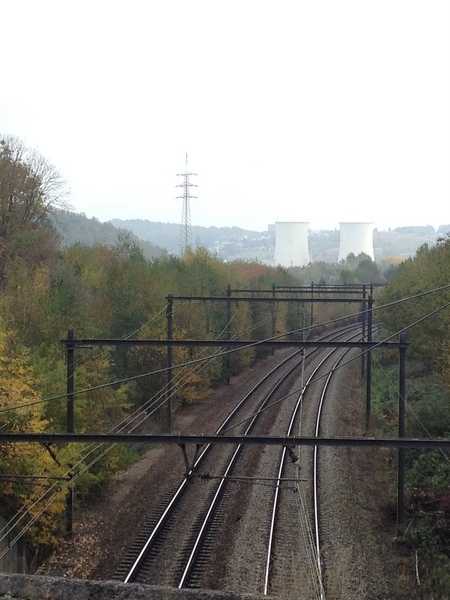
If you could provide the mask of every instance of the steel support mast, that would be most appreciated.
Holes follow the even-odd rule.
[[[183,199],[181,227],[180,242],[181,250],[181,254],[183,254],[191,248],[192,244],[192,231],[191,226],[190,203],[190,198],[198,198],[190,194],[190,187],[197,187],[197,185],[190,182],[190,177],[198,175],[195,173],[189,173],[187,168],[188,160],[188,154],[186,151],[186,169],[184,173],[178,173],[177,176],[183,177],[183,183],[176,186],[177,187],[183,187],[183,195],[177,197]]]

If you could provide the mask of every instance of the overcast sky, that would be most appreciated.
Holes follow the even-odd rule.
[[[231,0],[0,0],[2,51],[0,107],[0,133],[15,135],[37,149],[60,170],[70,184],[72,209],[103,221],[113,218],[138,218],[181,224],[182,202],[179,197],[186,152],[189,156],[188,170],[195,172],[191,216],[192,225],[232,225],[261,231],[276,221],[309,221],[312,228],[337,228],[340,221],[371,221],[378,228],[450,223],[450,97],[449,0]]]

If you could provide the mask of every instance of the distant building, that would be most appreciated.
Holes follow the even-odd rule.
[[[340,222],[340,241],[338,257],[338,262],[345,260],[351,253],[357,256],[362,253],[366,254],[374,261],[373,232],[374,227],[373,223],[365,222]]]
[[[275,229],[276,234],[274,260],[275,265],[280,265],[284,267],[300,266],[306,266],[310,263],[308,242],[309,222],[275,222]]]

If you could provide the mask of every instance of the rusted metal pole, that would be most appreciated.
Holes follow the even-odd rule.
[[[271,306],[272,328],[272,339],[276,338],[275,337],[276,331],[276,307],[275,302],[271,302],[270,306]],[[272,299],[275,300],[276,296],[276,286],[274,282],[272,285]],[[276,349],[272,347],[271,354],[274,355]]]
[[[366,299],[367,294],[365,285],[364,284],[362,295],[361,313],[362,335],[362,341],[366,340],[366,335],[367,313],[367,297]],[[361,376],[364,377],[365,375],[365,370],[366,360],[364,354],[361,357]]]
[[[230,340],[231,338],[231,302],[230,297],[231,299],[232,291],[231,284],[227,284],[227,324],[226,328],[227,334],[227,339]],[[231,379],[231,353],[227,351],[226,360],[226,383],[230,385]]]
[[[370,429],[371,406],[371,400],[372,366],[372,352],[369,346],[366,356],[366,363],[367,361],[366,370],[366,432]],[[368,343],[372,343],[372,329],[373,307],[373,299],[370,295],[368,299],[367,324],[367,339]]]
[[[167,433],[171,433],[172,425],[172,404],[173,382],[173,350],[172,345],[167,344],[167,385],[166,400],[165,423],[165,429]],[[168,294],[167,299],[166,315],[167,321],[167,340],[170,341],[173,339],[173,294]]]
[[[399,439],[405,437],[405,408],[406,372],[406,350],[407,346],[405,332],[400,335],[399,358],[399,373],[398,410],[398,435]],[[397,537],[401,537],[404,532],[405,519],[404,500],[404,484],[405,462],[405,449],[399,446],[398,451],[398,471],[397,494]]]
[[[73,342],[74,338],[74,333],[73,329],[68,329],[67,335],[68,341],[66,346],[67,360],[67,433],[74,434],[74,364],[75,366],[74,358],[75,346]],[[73,485],[69,485],[66,500],[65,518],[66,524],[66,534],[71,536],[73,532],[73,517],[74,495],[74,489]],[[73,478],[73,473],[70,469],[69,478]]]
[[[68,329],[66,346],[67,358],[67,433],[74,433],[74,356],[75,346],[73,343],[74,337],[74,333],[73,329]]]

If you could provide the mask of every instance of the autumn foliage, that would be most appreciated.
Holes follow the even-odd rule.
[[[121,234],[115,247],[76,245],[62,248],[47,215],[54,208],[63,209],[64,185],[57,171],[37,152],[27,149],[20,140],[3,135],[0,140],[0,422],[2,432],[65,432],[67,428],[67,373],[65,347],[61,342],[72,328],[76,338],[120,338],[165,339],[167,335],[167,295],[224,297],[224,301],[175,302],[173,319],[173,337],[181,339],[223,339],[225,343],[229,336],[252,339],[263,339],[273,334],[273,317],[270,306],[226,305],[227,289],[268,288],[273,284],[291,285],[296,282],[285,270],[270,268],[262,264],[241,262],[225,264],[200,247],[179,257],[167,256],[148,261],[129,237]],[[65,501],[73,478],[78,505],[98,492],[102,485],[119,469],[125,468],[133,458],[129,449],[72,445],[50,446],[17,443],[1,445],[0,512],[17,532],[25,531],[29,543],[40,548],[51,545],[64,530]],[[149,431],[161,426],[160,415],[166,399],[166,347],[77,348],[75,355],[75,395],[74,427],[76,432]],[[173,407],[196,402],[207,396],[226,377],[225,368],[236,374],[257,358],[258,353],[251,349],[232,354],[228,363],[219,355],[224,348],[213,349],[174,348]],[[285,313],[281,309],[276,316],[278,329],[285,327]]]
[[[263,291],[268,297],[273,286],[296,286],[313,272],[296,273],[254,262],[237,261],[225,264],[202,248],[187,251],[183,256],[164,256],[147,261],[131,237],[119,236],[115,247],[75,245],[63,248],[48,219],[49,210],[63,207],[63,181],[48,162],[13,138],[5,137],[0,139],[0,423],[5,432],[65,432],[67,428],[67,372],[65,348],[61,342],[72,328],[75,338],[148,339],[161,340],[161,346],[77,347],[75,353],[75,391],[74,428],[76,432],[151,431],[162,427],[162,413],[167,403],[167,307],[169,295],[198,298],[194,300],[176,300],[173,305],[173,339],[220,340],[224,344],[213,348],[173,348],[174,374],[171,393],[172,409],[203,400],[217,386],[271,351],[266,347],[253,347],[223,355],[229,339],[263,340],[287,334],[301,335],[311,318],[310,310],[294,302],[279,304],[227,301],[228,291],[237,296],[244,290]],[[77,506],[98,493],[102,485],[134,459],[129,449],[75,445],[49,446],[22,444],[0,446],[1,473],[0,486],[0,511],[17,530],[25,530],[34,547],[50,546],[64,529],[65,500],[70,486],[75,483]],[[374,264],[355,262],[349,272],[352,278],[374,273]],[[330,311],[315,315],[319,321],[333,317]]]

